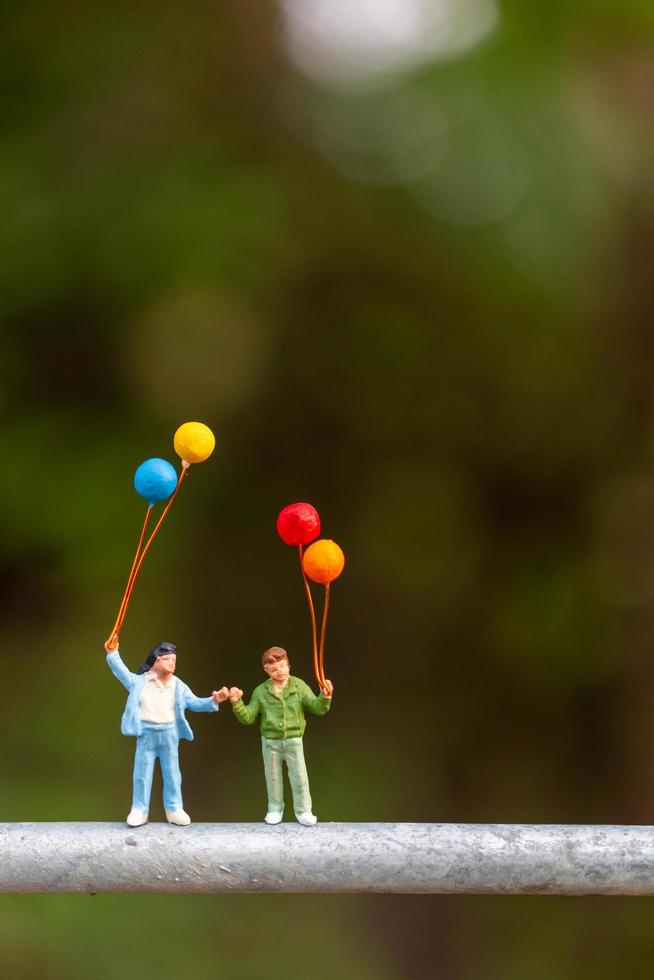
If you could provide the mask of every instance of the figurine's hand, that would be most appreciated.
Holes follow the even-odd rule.
[[[325,684],[322,688],[321,686],[321,691],[325,698],[331,699],[333,692],[333,685],[330,680],[326,679]]]
[[[232,687],[229,691],[229,699],[232,704],[238,702],[243,696],[243,691],[236,687]]]
[[[229,691],[227,687],[223,687],[218,691],[213,691],[212,696],[213,700],[217,703],[221,703],[228,699],[229,695]]]
[[[119,642],[117,634],[113,634],[110,639],[105,642],[104,647],[107,653],[117,652],[119,648]]]

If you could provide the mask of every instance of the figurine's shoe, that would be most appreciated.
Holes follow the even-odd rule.
[[[168,822],[179,826],[188,826],[191,822],[191,818],[184,810],[180,809],[173,811],[165,810],[166,816]]]
[[[130,827],[137,827],[146,824],[148,820],[148,811],[143,811],[132,809],[125,820]]]
[[[308,811],[300,814],[296,814],[296,818],[299,823],[305,826],[314,826],[317,822],[317,817],[312,813]]]
[[[265,822],[270,825],[275,825],[279,824],[282,820],[283,816],[283,812],[268,811],[265,816]]]

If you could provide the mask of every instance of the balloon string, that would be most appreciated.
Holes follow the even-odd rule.
[[[321,687],[325,687],[324,660],[324,650],[326,630],[329,607],[330,587],[330,583],[327,581],[325,588],[325,599],[320,640],[319,663],[319,683]]]
[[[153,508],[152,503],[148,507],[143,527],[134,559],[121,605],[114,628],[114,632],[119,631],[122,626],[129,590],[133,579],[135,567],[140,556],[141,550],[145,536],[145,534]]]
[[[303,549],[302,544],[299,544],[299,554],[301,571],[309,606],[312,629],[312,639],[314,672],[319,685],[320,683],[320,678],[318,662],[318,654],[317,631],[315,612],[312,596],[308,581],[303,565]]]
[[[133,591],[144,560],[153,542],[171,507],[186,473],[188,467],[183,467],[180,473],[176,487],[150,536],[143,549],[139,558],[130,584],[122,620],[121,625],[122,626]]]
[[[152,505],[148,505],[138,544],[126,585],[115,622],[107,640],[107,644],[112,644],[112,642],[117,640],[124,617],[124,613],[127,597],[141,549],[152,510]]]
[[[117,641],[125,619],[127,611],[133,592],[135,584],[146,556],[154,540],[170,509],[188,469],[188,465],[184,465],[181,471],[174,491],[138,558],[128,585],[122,611],[122,615],[117,628],[112,635],[109,642],[115,640],[117,646]]]

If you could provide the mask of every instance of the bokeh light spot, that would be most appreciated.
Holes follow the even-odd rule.
[[[197,287],[162,299],[149,309],[136,328],[131,352],[130,369],[140,397],[145,396],[150,405],[163,417],[177,420],[181,416],[210,417],[238,409],[247,404],[254,395],[267,362],[268,344],[264,330],[249,307],[243,302],[212,289]]]
[[[493,0],[357,0],[356,4],[348,0],[281,0],[286,45],[295,64],[306,74],[320,81],[345,85],[367,83],[435,59],[460,55],[477,44],[493,30],[498,20],[498,8]]]

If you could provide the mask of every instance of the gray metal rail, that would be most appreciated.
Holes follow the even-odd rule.
[[[0,824],[0,893],[70,892],[91,894],[105,892],[233,893],[315,892],[548,894],[575,895],[654,895],[654,827],[630,826],[404,824],[321,824],[309,829],[291,822],[272,828],[262,824],[195,824],[183,829],[156,822],[134,830],[121,823],[34,823]]]

